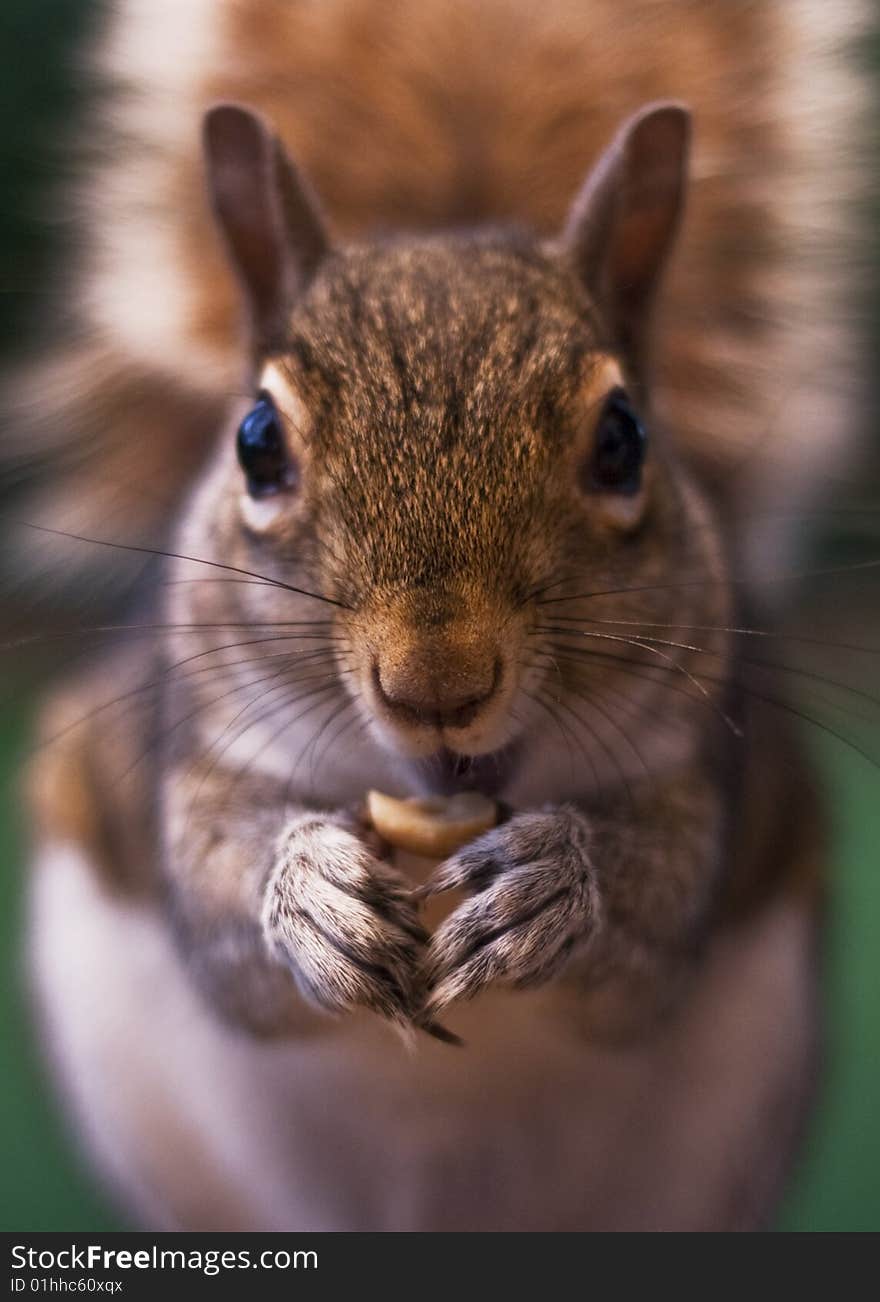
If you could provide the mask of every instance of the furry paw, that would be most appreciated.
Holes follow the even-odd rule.
[[[330,1012],[342,1012],[361,1005],[405,1026],[414,1020],[419,1000],[416,991],[416,970],[428,935],[420,924],[406,884],[391,868],[374,857],[363,841],[341,821],[322,815],[304,815],[288,825],[279,842],[274,867],[267,884],[263,914],[264,935],[271,955],[290,969],[303,995]]]
[[[457,999],[470,998],[492,982],[520,988],[539,985],[555,975],[576,943],[585,938],[596,920],[599,901],[589,857],[589,831],[585,820],[575,811],[560,807],[550,812],[521,814],[472,843],[442,865],[420,894],[429,895],[455,888],[471,890],[471,897],[446,919],[433,936],[425,957],[424,978],[429,994],[425,1009],[430,1016]]]

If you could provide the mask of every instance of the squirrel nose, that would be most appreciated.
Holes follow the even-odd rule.
[[[439,657],[427,654],[393,659],[374,664],[373,673],[374,683],[379,697],[390,711],[405,721],[443,728],[460,728],[468,726],[496,693],[501,680],[502,668],[500,658],[484,660],[479,663],[460,663],[450,656],[444,664]]]

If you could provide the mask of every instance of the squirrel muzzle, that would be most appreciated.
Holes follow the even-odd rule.
[[[446,639],[430,639],[416,648],[394,648],[389,655],[374,664],[373,673],[377,694],[385,708],[405,723],[430,726],[443,729],[468,727],[493,700],[502,681],[503,669],[501,657],[484,648],[466,648],[449,645]]]
[[[410,609],[412,603],[404,601],[400,607],[390,602],[360,638],[361,692],[386,742],[408,756],[427,755],[443,747],[465,754],[484,754],[507,741],[509,702],[515,686],[511,648],[496,636],[502,622],[486,612],[479,619],[473,609],[461,609],[449,619],[432,620],[424,610]]]

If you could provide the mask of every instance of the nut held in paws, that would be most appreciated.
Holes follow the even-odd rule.
[[[430,858],[444,859],[495,825],[498,817],[498,808],[495,802],[476,792],[459,793],[449,797],[418,797],[401,800],[373,790],[367,793],[367,807],[370,820],[378,833],[395,848]]]

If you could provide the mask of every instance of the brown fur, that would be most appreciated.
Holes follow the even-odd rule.
[[[813,360],[814,328],[778,335],[786,294],[816,289],[791,251],[793,196],[810,153],[773,94],[787,56],[778,5],[694,5],[612,8],[557,6],[535,17],[520,5],[258,6],[243,1],[221,9],[210,65],[189,86],[194,104],[234,94],[269,112],[316,182],[336,227],[351,238],[325,252],[310,205],[256,119],[214,117],[208,147],[213,199],[262,336],[252,336],[256,385],[272,393],[297,485],[264,500],[247,495],[226,430],[175,532],[150,728],[158,742],[155,778],[139,790],[134,823],[162,854],[153,877],[188,971],[214,1012],[264,1037],[320,1032],[375,1083],[354,1015],[363,1006],[404,1028],[447,1034],[436,1022],[473,997],[545,985],[551,1039],[637,1038],[622,1062],[686,1024],[717,953],[781,909],[796,920],[797,1050],[768,1095],[802,1101],[812,1038],[811,891],[801,888],[813,838],[781,844],[777,812],[801,788],[787,777],[771,811],[756,756],[760,713],[740,700],[729,626],[736,610],[719,520],[739,490],[730,472],[767,427],[796,343],[799,366]],[[430,936],[421,926],[403,867],[378,858],[355,809],[368,781],[400,794],[435,785],[438,746],[467,761],[476,786],[487,756],[510,817],[436,870],[425,892],[464,888],[464,899]],[[193,219],[172,227],[177,343],[142,331],[151,366],[211,399],[242,362],[234,309],[210,254],[190,150],[161,118],[163,200]],[[620,136],[559,237],[578,182],[624,111],[665,90],[693,101],[698,125],[695,192],[681,251],[647,349],[650,300],[679,214],[683,114],[667,107]],[[754,1223],[767,1211],[790,1145],[791,1126],[771,1144],[763,1099],[747,1122],[748,1142],[762,1158],[753,1180],[742,1180],[727,1148],[712,1181],[712,1226]],[[623,382],[636,395],[651,438],[645,477],[631,495],[607,491],[588,473],[606,394]],[[105,844],[124,861],[142,851],[76,811],[106,801],[107,767],[71,815],[49,809],[49,835]],[[516,1024],[516,1011],[483,1022],[488,1050]],[[454,716],[432,707],[477,692],[478,708]],[[223,131],[242,128],[245,153],[223,156]],[[289,275],[299,239],[312,251],[307,275]],[[425,1187],[463,1207],[426,1163]],[[797,421],[802,461],[820,426]],[[430,710],[394,708],[393,694],[433,702]],[[485,229],[425,234],[422,228],[475,222]],[[331,1031],[310,1005],[346,1015]],[[443,1099],[459,1096],[442,1069],[435,1078]],[[106,759],[117,754],[99,726],[95,745]],[[224,572],[208,573],[186,557],[214,560]],[[532,1212],[517,1212],[505,1224],[534,1225]],[[601,68],[603,93],[582,72]],[[389,224],[417,232],[386,239]]]
[[[685,232],[658,331],[658,405],[683,447],[753,514],[816,487],[825,458],[838,449],[852,390],[851,341],[842,315],[858,254],[853,238],[861,89],[845,58],[864,21],[860,3],[640,0],[623,8],[612,0],[557,0],[538,9],[524,0],[322,3],[239,0],[182,6],[117,0],[96,62],[117,88],[109,116],[125,143],[125,162],[114,153],[82,182],[87,247],[74,287],[85,345],[100,360],[96,388],[82,389],[79,342],[54,354],[24,388],[8,435],[27,457],[62,443],[75,451],[94,435],[93,411],[108,406],[125,377],[137,377],[138,403],[121,405],[99,432],[107,464],[139,456],[138,413],[156,402],[155,427],[175,430],[144,491],[144,474],[112,471],[113,490],[138,511],[131,521],[114,514],[112,536],[156,541],[194,461],[211,438],[212,416],[167,423],[165,389],[190,387],[210,410],[241,382],[235,301],[208,218],[197,161],[199,112],[217,97],[243,100],[267,112],[321,194],[334,228],[342,235],[514,219],[547,233],[557,228],[585,172],[622,118],[646,100],[667,95],[690,103],[696,122],[694,181]],[[107,479],[76,478],[77,520],[86,532],[106,532]],[[31,516],[58,526],[58,494]],[[179,33],[173,60],[162,34],[169,28]]]
[[[679,467],[656,421],[648,470],[627,523],[608,509],[617,496],[584,483],[606,394],[633,371],[633,360],[609,337],[608,303],[592,299],[578,237],[571,245],[491,232],[345,246],[320,260],[268,355],[258,361],[257,385],[274,394],[299,486],[260,503],[242,496],[242,474],[224,444],[184,515],[174,550],[182,556],[216,556],[259,583],[186,582],[190,561],[172,563],[163,716],[176,722],[162,762],[164,864],[170,898],[193,969],[220,1010],[260,1030],[287,1028],[292,1008],[282,969],[319,1005],[348,1010],[362,1003],[406,1026],[489,983],[540,984],[556,974],[586,933],[590,944],[572,968],[583,988],[624,985],[631,1022],[671,1000],[711,920],[717,882],[728,866],[721,838],[724,797],[715,757],[728,651],[724,627],[730,608],[716,523],[703,496]],[[431,756],[441,744],[473,758],[514,748],[513,775],[500,789],[517,811],[509,823],[445,865],[431,890],[471,884],[491,861],[493,883],[449,917],[426,946],[398,876],[363,851],[338,808],[363,792],[363,777],[341,798],[340,736],[360,717],[369,737],[361,764]],[[220,214],[240,270],[274,320],[260,259],[240,237],[261,228],[267,258],[276,269],[297,244],[301,212],[285,234],[259,217],[273,199],[248,161],[265,140],[245,118],[227,115],[250,184],[221,197]],[[403,675],[420,690],[449,692],[496,665],[495,686],[475,716],[448,725],[396,713],[375,685]],[[174,675],[174,666],[213,653],[217,628],[278,631],[220,679]],[[626,619],[720,626],[700,650],[673,640],[674,655],[602,630]],[[585,235],[607,204],[600,186],[577,212],[574,228]],[[259,745],[242,769],[226,757],[229,747],[252,737]],[[651,198],[678,207],[677,150],[671,182]],[[583,753],[563,768],[567,721]],[[213,167],[224,127],[214,118],[209,139]],[[690,690],[673,697],[668,676],[677,672]],[[634,707],[625,727],[615,721],[621,699]],[[286,786],[272,770],[274,750],[288,776]],[[262,529],[250,521],[256,507],[270,512]],[[236,158],[222,152],[222,184]],[[642,771],[631,788],[626,776],[635,759]],[[252,687],[268,681],[266,709]],[[418,782],[413,766],[392,781]],[[303,673],[296,639],[310,649]],[[252,792],[251,765],[266,776]],[[581,655],[584,626],[594,655]]]

